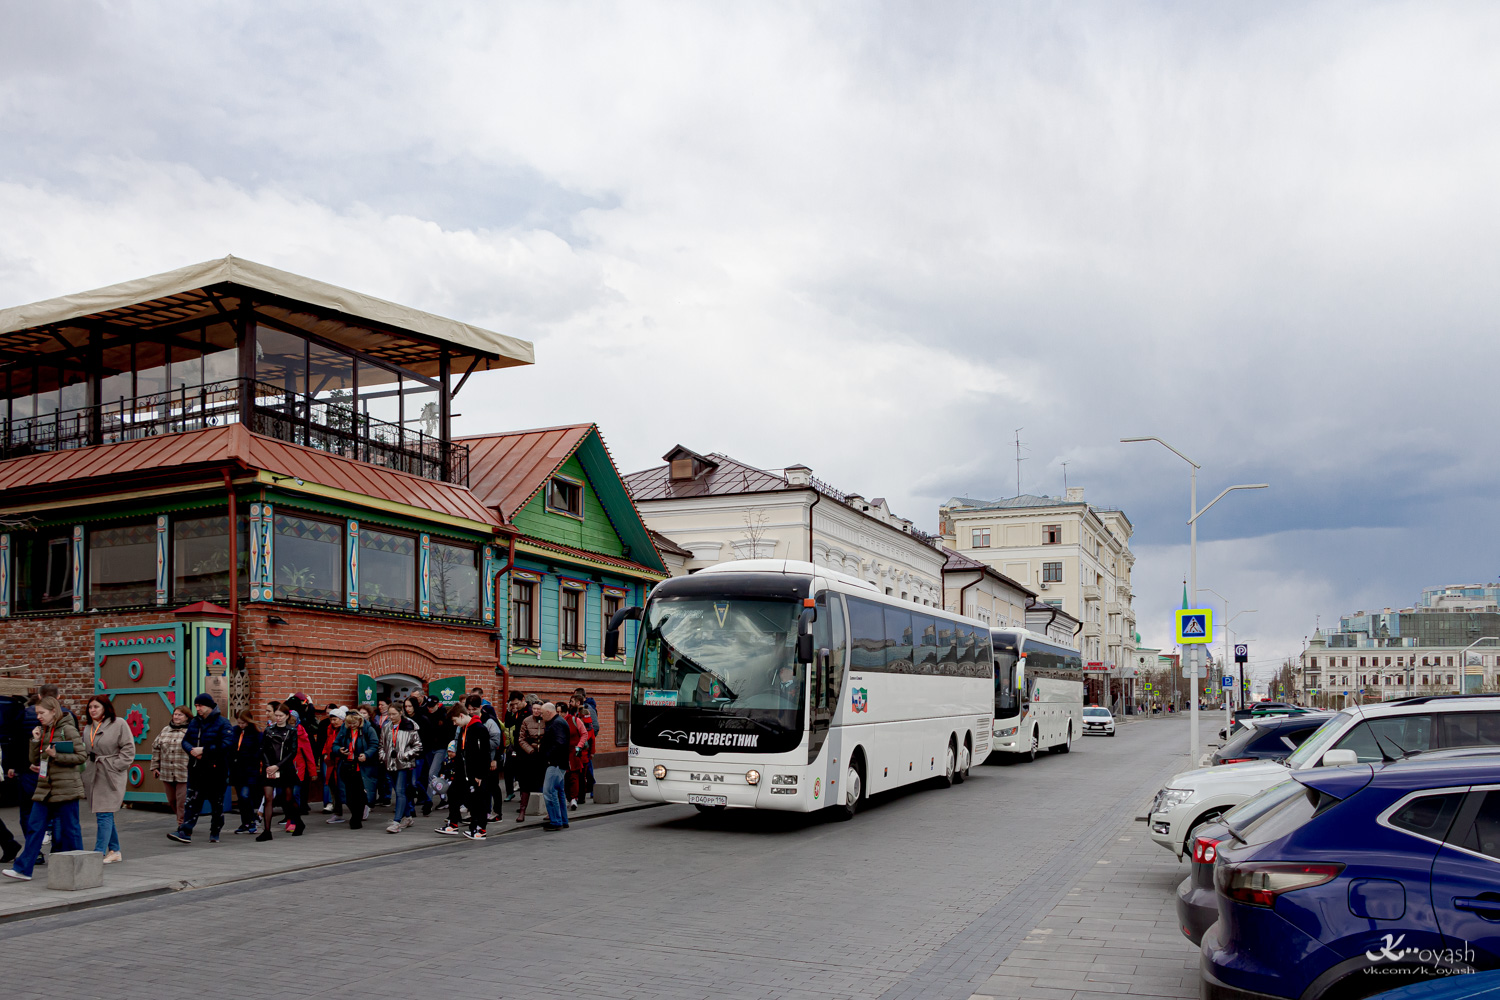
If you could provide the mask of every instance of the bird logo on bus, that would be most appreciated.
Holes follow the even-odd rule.
[[[852,691],[852,703],[851,708],[854,713],[868,713],[868,702],[867,689],[863,688],[854,688]]]

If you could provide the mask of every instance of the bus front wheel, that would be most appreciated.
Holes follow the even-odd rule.
[[[833,807],[835,819],[841,821],[852,819],[860,806],[864,793],[861,769],[856,761],[847,768],[844,778],[843,801]]]
[[[1039,730],[1034,729],[1031,738],[1029,750],[1025,753],[1025,759],[1029,762],[1034,762],[1040,751]]]

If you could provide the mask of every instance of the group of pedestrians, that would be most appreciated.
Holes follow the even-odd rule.
[[[334,704],[320,711],[301,692],[267,706],[263,726],[248,709],[227,720],[210,694],[199,694],[191,707],[178,706],[151,742],[151,772],[161,783],[174,823],[169,839],[190,845],[200,816],[209,813],[209,842],[219,842],[227,814],[239,813],[235,833],[255,835],[256,842],[273,840],[273,817],[279,809],[285,833],[303,835],[308,814],[320,800],[327,822],[361,829],[374,804],[394,807],[388,833],[399,833],[436,808],[448,807],[439,834],[483,841],[507,802],[520,798],[514,821],[524,824],[532,795],[544,797],[547,831],[568,829],[570,812],[593,790],[592,757],[599,730],[597,707],[580,687],[566,701],[548,702],[515,691],[499,714],[477,687],[455,706],[426,695],[350,709]],[[137,748],[134,736],[103,695],[89,697],[81,721],[58,701],[55,687],[44,686],[29,702],[24,719],[29,739],[0,749],[0,773],[22,785],[22,842],[0,823],[0,863],[12,863],[0,875],[29,880],[49,839],[55,850],[82,849],[78,804],[85,799],[96,820],[96,847],[108,865],[124,860],[114,814],[120,809]],[[17,767],[21,746],[28,762]]]

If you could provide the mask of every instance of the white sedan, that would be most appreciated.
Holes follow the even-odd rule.
[[[1115,736],[1115,722],[1109,709],[1099,706],[1091,706],[1083,708],[1083,735],[1106,735],[1111,737]]]

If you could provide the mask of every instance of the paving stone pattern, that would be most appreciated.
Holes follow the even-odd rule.
[[[461,842],[389,858],[376,858],[0,925],[13,1000],[99,996],[198,999],[206,982],[250,991],[267,1000],[321,996],[485,998],[748,998],[1072,996],[1083,988],[1022,983],[1011,965],[1053,953],[1046,974],[1093,983],[1049,942],[1076,935],[1096,959],[1112,934],[1142,967],[1145,951],[1171,939],[1170,856],[1155,846],[1116,839],[1145,834],[1132,816],[1183,756],[1184,722],[1163,720],[1126,725],[1116,739],[1085,740],[1071,753],[1015,767],[982,767],[961,787],[896,793],[846,824],[802,817],[736,813],[710,819],[676,806],[602,817],[555,835],[529,830],[483,846]],[[1099,869],[1139,865],[1144,875],[1100,882]],[[71,941],[74,954],[58,955],[59,944]]]

